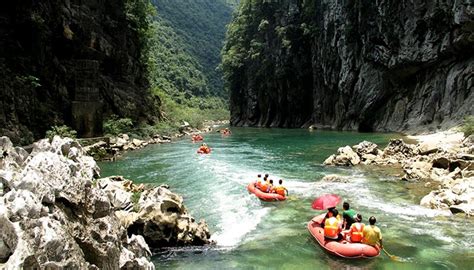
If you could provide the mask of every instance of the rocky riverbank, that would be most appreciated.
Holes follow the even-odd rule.
[[[429,194],[422,198],[420,204],[429,208],[444,209],[449,209],[454,213],[462,212],[474,216],[474,135],[464,138],[463,134],[449,131],[428,135],[411,137],[420,142],[416,144],[407,144],[401,139],[395,139],[390,141],[387,147],[382,150],[375,144],[365,141],[351,147],[347,146],[339,148],[336,154],[330,156],[324,161],[324,165],[348,166],[365,165],[388,166],[398,166],[402,169],[404,174],[400,179],[406,181],[423,181],[425,186],[434,189]]]
[[[92,157],[85,155],[84,149],[73,139],[55,137],[51,142],[47,139],[41,140],[34,144],[31,154],[20,148],[14,147],[8,137],[0,137],[0,263],[4,269],[64,269],[155,269],[150,260],[151,250],[167,246],[188,245],[201,245],[210,243],[210,233],[204,220],[197,223],[188,213],[184,206],[182,197],[171,192],[166,186],[154,187],[133,184],[132,181],[117,177],[99,179],[99,169]]]
[[[210,121],[205,123],[201,129],[191,127],[186,121],[180,128],[179,132],[168,136],[157,134],[147,139],[133,139],[127,134],[121,134],[116,137],[105,137],[90,145],[84,146],[84,151],[98,161],[113,161],[119,157],[122,153],[139,149],[151,144],[158,144],[169,143],[174,139],[192,135],[193,134],[198,134],[212,132],[216,126],[228,124],[228,121]]]

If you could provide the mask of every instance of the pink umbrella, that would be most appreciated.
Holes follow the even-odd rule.
[[[334,207],[341,201],[341,197],[337,196],[339,195],[331,194],[325,194],[315,199],[312,204],[312,208],[318,210],[323,210]]]

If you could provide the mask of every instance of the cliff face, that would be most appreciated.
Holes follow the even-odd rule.
[[[474,7],[470,1],[342,1],[320,0],[312,1],[286,0],[279,3],[265,3],[257,4],[243,1],[238,14],[229,28],[228,37],[224,50],[224,68],[231,93],[231,123],[238,126],[247,125],[285,127],[298,127],[312,124],[332,128],[366,131],[417,131],[449,127],[460,121],[464,115],[474,114],[474,59]],[[243,29],[240,34],[232,28]]]
[[[2,73],[0,80],[0,134],[8,135],[17,142],[26,143],[34,137],[41,137],[51,125],[63,123],[73,127],[83,136],[92,136],[101,134],[102,116],[112,113],[138,121],[145,120],[152,120],[155,115],[153,106],[155,102],[148,91],[144,64],[139,62],[143,46],[137,27],[127,19],[124,0],[101,1],[85,0],[80,1],[76,0],[66,1],[48,0],[46,1],[10,1],[2,6],[0,13],[0,48],[0,69]]]

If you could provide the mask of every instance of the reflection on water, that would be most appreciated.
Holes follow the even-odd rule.
[[[370,140],[384,147],[390,138],[399,136],[394,134],[369,134],[365,133],[270,129],[234,128],[232,136],[222,137],[217,134],[206,134],[204,139],[213,149],[212,154],[203,156],[195,153],[198,146],[185,139],[172,144],[151,146],[139,151],[129,153],[119,162],[100,164],[103,175],[120,174],[144,183],[169,184],[172,190],[183,195],[187,207],[197,219],[205,218],[213,234],[212,239],[218,243],[216,247],[167,249],[157,253],[153,259],[158,268],[201,269],[277,269],[470,269],[474,262],[472,220],[461,216],[454,217],[443,211],[426,209],[417,204],[426,191],[423,185],[398,181],[400,170],[380,169],[368,166],[353,168],[326,167],[321,165],[325,158],[336,151],[339,146],[353,145],[363,140]],[[319,212],[311,209],[311,200],[324,193],[335,193],[340,195],[366,218],[374,214],[383,233],[385,246],[390,253],[404,258],[406,262],[394,262],[384,255],[368,260],[346,260],[325,253],[306,231],[306,223]],[[270,173],[272,180],[283,179],[290,192],[290,200],[274,203],[261,202],[246,191],[246,185],[259,173]],[[340,174],[350,177],[349,183],[320,183],[321,178],[329,174]]]

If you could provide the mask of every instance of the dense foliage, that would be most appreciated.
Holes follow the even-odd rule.
[[[270,69],[280,68],[283,70],[275,70],[277,76],[279,72],[284,72],[285,64],[278,62],[286,59],[281,56],[290,55],[295,52],[295,45],[301,45],[309,37],[314,34],[316,29],[306,20],[314,11],[314,1],[303,1],[302,7],[303,11],[303,15],[300,20],[290,21],[279,20],[278,17],[285,13],[288,7],[277,1],[268,0],[262,1],[242,0],[238,11],[236,15],[228,26],[226,39],[222,52],[222,68],[227,82],[234,82],[238,81],[243,67],[247,64],[252,64],[260,67],[254,75],[258,76],[260,72],[265,73]],[[280,64],[279,68],[274,66]]]
[[[473,134],[474,134],[474,116],[472,115],[465,117],[463,125],[461,126],[461,130],[464,134],[465,137],[467,137]]]
[[[151,129],[145,126],[140,128],[140,133],[144,136],[153,132],[168,133],[176,132],[185,120],[194,127],[200,127],[205,120],[221,120],[228,119],[229,115],[222,84],[220,71],[216,69],[220,61],[219,50],[224,38],[225,24],[230,20],[232,8],[239,1],[233,0],[227,2],[223,0],[214,1],[208,0],[202,2],[180,0],[174,1],[167,1],[153,0],[158,12],[150,26],[151,35],[148,40],[148,60],[149,78],[154,94],[160,98],[163,120]]]
[[[104,133],[107,135],[114,135],[114,136],[118,135],[122,133],[129,133],[134,130],[133,121],[129,118],[120,118],[116,115],[112,115],[110,118],[105,121],[103,125]]]
[[[46,132],[46,138],[48,138],[51,140],[52,140],[54,136],[67,137],[72,138],[76,138],[77,134],[77,132],[71,128],[65,125],[61,125],[63,126],[52,126],[51,129]]]
[[[173,33],[171,37],[160,36],[161,39],[166,39],[179,47],[182,53],[188,54],[196,63],[189,64],[195,68],[190,75],[198,77],[201,88],[203,81],[207,89],[195,93],[200,95],[209,93],[213,96],[227,97],[223,87],[221,71],[217,68],[220,62],[220,50],[225,37],[225,26],[230,21],[233,9],[232,7],[237,5],[238,0],[202,0],[198,1],[192,0],[152,0],[153,4],[157,7],[160,24],[169,29],[160,29],[161,34],[169,34],[171,29]],[[201,74],[196,74],[194,70],[199,70]],[[176,42],[178,37],[182,41]]]
[[[161,121],[154,125],[134,123],[128,118],[111,117],[104,122],[104,133],[111,135],[117,135],[121,133],[127,133],[135,137],[146,137],[157,133],[170,134],[177,132],[184,121],[195,127],[200,127],[205,120],[227,120],[229,116],[221,79],[221,73],[216,68],[220,61],[219,51],[224,38],[225,25],[231,18],[232,6],[237,5],[239,0],[216,0],[193,1],[178,0],[174,1],[151,0],[126,0],[126,7],[127,18],[132,26],[138,30],[143,48],[142,58],[148,65],[148,79],[154,95],[158,97],[160,101],[157,105],[162,115]]]
[[[208,83],[205,76],[202,72],[199,64],[194,57],[189,54],[185,49],[185,43],[165,21],[158,19],[153,24],[153,29],[154,33],[151,39],[149,60],[150,76],[150,80],[153,86],[161,89],[166,94],[176,99],[183,95],[187,98],[194,96],[209,96]]]

